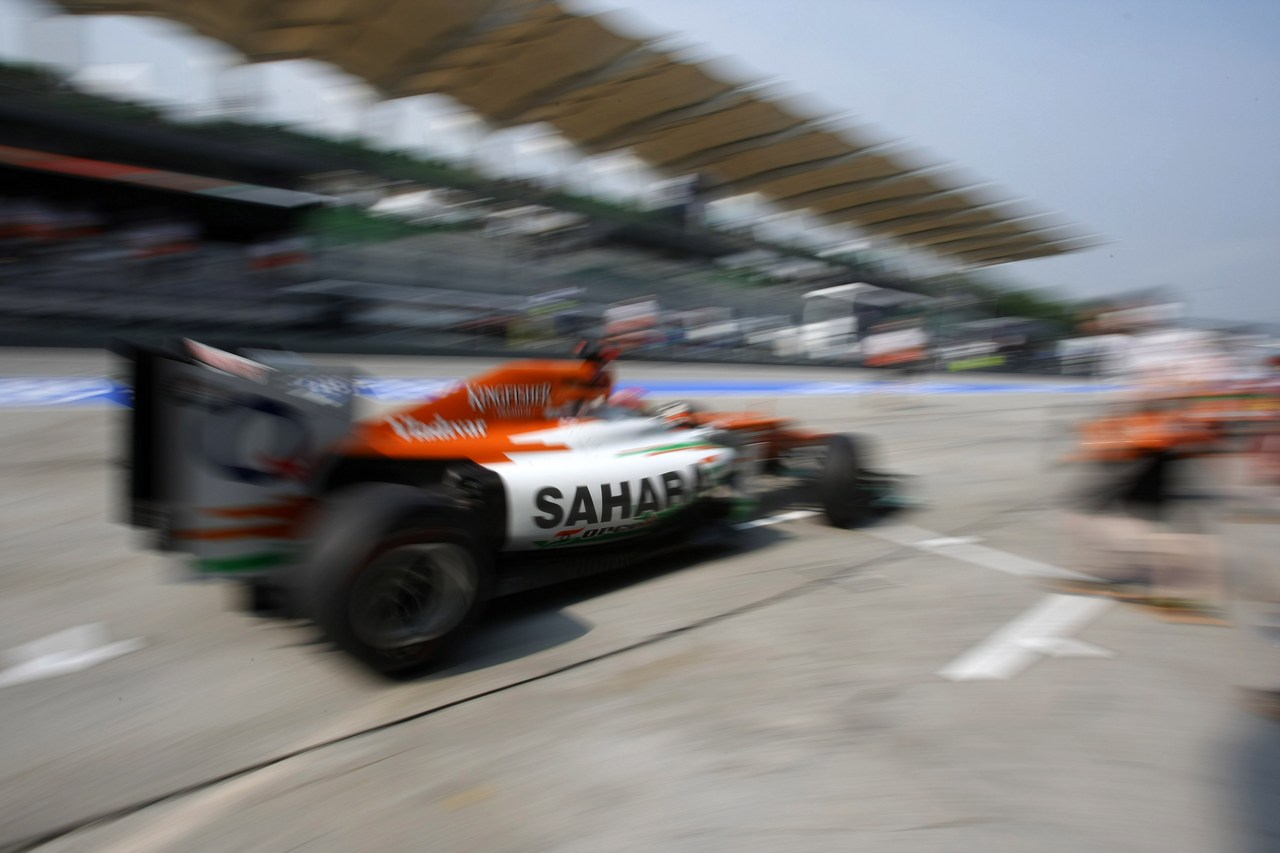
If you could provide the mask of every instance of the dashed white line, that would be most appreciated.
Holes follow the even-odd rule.
[[[909,525],[864,528],[861,532],[899,544],[934,553],[939,553],[957,560],[1019,576],[1061,579],[1092,580],[1089,576],[1067,569],[972,543],[972,537],[947,537],[935,532]]]
[[[743,530],[778,524],[788,521],[804,519],[818,515],[818,511],[810,510],[797,510],[735,524],[733,529]]]
[[[1056,594],[1047,596],[1012,622],[1000,629],[938,672],[941,677],[951,680],[1008,679],[1024,670],[1042,656],[1112,657],[1113,653],[1069,636],[1116,603],[1105,599]],[[1085,574],[976,544],[978,537],[952,537],[909,525],[894,525],[878,528],[866,528],[862,532],[902,545],[1017,576],[1054,579],[1097,580]]]
[[[955,537],[941,536],[936,538],[924,540],[918,543],[918,547],[929,549],[950,546],[961,545],[976,544],[982,541],[981,537],[972,536],[964,537]]]
[[[1059,657],[1072,656],[1109,657],[1113,654],[1101,648],[1068,637],[1115,604],[1112,600],[1055,594],[1047,596],[1030,609],[936,673],[952,681],[971,680],[1009,679],[1024,670],[1043,655]]]
[[[0,688],[54,677],[84,670],[119,656],[141,649],[145,643],[139,638],[110,643],[105,624],[93,624],[74,627],[14,648],[4,655],[8,667],[0,672]]]

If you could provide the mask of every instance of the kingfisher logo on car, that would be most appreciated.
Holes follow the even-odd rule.
[[[528,385],[466,385],[467,400],[473,411],[489,413],[501,416],[528,415],[541,414],[551,403],[552,384],[548,383]]]

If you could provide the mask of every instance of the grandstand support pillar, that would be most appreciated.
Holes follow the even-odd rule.
[[[37,64],[57,66],[68,76],[76,74],[84,67],[87,50],[84,26],[88,26],[88,20],[78,20],[78,16],[66,14],[57,6],[47,0],[37,0],[25,25],[17,28],[25,44],[18,44],[18,52]]]
[[[575,169],[574,147],[565,140],[560,145],[556,146],[560,154],[559,165],[553,180],[557,188],[564,191],[569,188],[572,176]]]
[[[396,112],[399,106],[396,100],[385,100],[373,95],[366,99],[358,111],[360,124],[359,135],[370,147],[384,150],[389,149],[398,149],[399,145],[395,144],[396,132],[399,127],[398,116]]]
[[[469,162],[470,167],[475,171],[481,174],[489,174],[489,170],[485,166],[483,158],[495,138],[496,132],[492,127],[479,116],[473,114],[471,123],[474,130],[474,141],[471,147]]]
[[[214,73],[214,79],[216,110],[220,115],[252,121],[261,120],[267,112],[269,93],[269,63],[241,62],[229,62],[216,69]]]

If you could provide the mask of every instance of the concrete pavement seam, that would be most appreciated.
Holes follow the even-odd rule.
[[[738,616],[757,611],[832,584],[836,580],[858,570],[887,560],[893,561],[904,552],[915,552],[911,546],[903,545],[892,551],[846,567],[835,574],[812,579],[752,602],[649,636],[630,644],[557,667],[547,671],[409,714],[392,720],[322,741],[174,790],[104,813],[67,824],[40,834],[0,847],[0,853],[27,853],[68,836],[124,819],[158,805],[173,801],[323,749],[393,728],[494,695],[524,686],[659,643]],[[965,527],[970,528],[1020,508],[1020,506],[1000,510],[983,519],[971,522]]]

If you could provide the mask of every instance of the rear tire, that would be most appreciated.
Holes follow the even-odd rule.
[[[872,496],[862,482],[865,459],[867,455],[865,441],[854,436],[834,435],[827,440],[827,455],[819,483],[820,497],[824,511],[829,523],[838,528],[850,528],[865,523],[872,514]]]
[[[295,583],[295,595],[302,614],[313,621],[336,646],[383,675],[403,675],[440,661],[453,649],[478,618],[493,589],[491,558],[480,537],[478,524],[470,512],[442,490],[383,483],[366,483],[349,487],[334,495],[329,507],[316,522]]]

